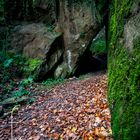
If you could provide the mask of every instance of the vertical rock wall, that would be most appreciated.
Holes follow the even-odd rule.
[[[109,25],[109,43],[108,62],[109,82],[108,95],[112,116],[112,127],[113,131],[114,139],[119,140],[136,140],[140,139],[140,134],[139,136],[140,130],[140,50],[139,52],[140,46],[140,0],[113,0],[111,6],[110,4],[111,9]]]

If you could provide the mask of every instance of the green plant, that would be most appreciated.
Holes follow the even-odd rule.
[[[33,78],[31,77],[26,78],[28,79],[23,79],[20,83],[20,85],[24,87],[29,85],[29,84],[33,83]]]
[[[107,53],[106,44],[106,43],[105,39],[102,39],[98,40],[92,43],[91,48],[90,46],[90,51],[93,53],[97,53],[95,54],[102,53]]]
[[[18,96],[26,94],[29,94],[25,91],[24,86],[28,85],[27,84],[27,83],[31,83],[32,79],[30,78],[26,79],[28,80],[23,80],[20,84],[19,90],[13,95],[14,94],[10,94],[13,92],[14,88],[18,86],[17,82],[16,82],[18,78],[22,77],[21,76],[21,72],[22,73],[25,61],[23,60],[25,60],[22,56],[18,55],[10,54],[8,52],[6,53],[2,53],[4,52],[0,51],[0,70],[1,68],[0,73],[0,93],[1,97],[0,95],[1,100],[3,100],[10,97],[14,96]]]
[[[16,97],[20,97],[26,95],[30,95],[30,92],[27,90],[22,86],[20,86],[18,90],[13,93],[13,96]]]
[[[60,79],[48,79],[42,83],[47,89],[50,89],[55,86],[61,84],[62,84],[66,81],[62,78],[58,78]]]
[[[30,95],[30,93],[27,89],[26,91],[26,87],[30,85],[32,82],[33,84],[33,78],[31,77],[26,78],[28,79],[23,79],[20,83],[18,87],[18,90],[13,93],[13,96],[16,97],[20,97],[26,95]]]
[[[47,25],[47,31],[52,32],[53,32],[53,31],[55,27],[54,25]]]
[[[6,60],[5,60],[3,64],[5,69],[6,68],[7,68],[11,66],[14,60],[15,59],[11,58]]]
[[[29,75],[29,78],[32,74],[32,77],[36,77],[35,76],[34,74],[35,70],[37,70],[40,66],[42,64],[43,60],[35,59],[29,58],[31,59],[26,59],[26,64],[25,62],[23,70],[26,76],[28,77]],[[34,76],[33,76],[33,75],[34,75]]]

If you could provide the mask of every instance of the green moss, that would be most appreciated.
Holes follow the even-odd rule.
[[[29,59],[28,62],[29,66],[29,70],[32,71],[33,71],[43,62],[41,60],[35,59]]]
[[[64,84],[65,80],[64,78],[59,78],[57,79],[47,79],[47,80],[43,82],[43,86],[44,85],[46,89],[50,89],[55,86],[58,85]]]
[[[39,68],[43,62],[42,60],[36,59],[31,59],[31,58],[27,60],[26,65],[24,69],[24,71],[26,76],[34,75],[35,76],[36,75]]]
[[[108,93],[108,97],[112,114],[112,126],[114,138],[116,140],[136,140],[140,139],[140,134],[139,136],[140,128],[140,119],[139,121],[140,115],[140,55],[139,51],[140,43],[140,37],[134,40],[133,45],[133,52],[128,52],[130,51],[126,48],[125,48],[123,44],[119,42],[122,37],[123,33],[124,25],[127,20],[127,16],[128,16],[132,5],[134,1],[130,0],[125,0],[117,1],[119,0],[114,0],[112,1],[111,14],[109,28],[109,43],[108,64],[108,72],[109,80]]]
[[[101,40],[97,40],[96,42],[93,42],[90,48],[90,51],[93,53],[99,54],[102,53],[107,53],[106,44],[106,43],[105,39],[99,39]]]
[[[112,46],[113,48],[118,37],[122,34],[124,25],[125,21],[124,23],[126,17],[127,17],[130,11],[131,5],[132,7],[133,1],[131,0],[123,0],[119,1],[117,0],[113,0],[112,2],[111,9],[111,13],[110,24],[109,28],[110,27],[109,31],[111,36],[111,42],[109,42],[113,44],[114,45]]]
[[[112,123],[113,133],[116,140],[135,140],[140,139],[140,134],[139,136],[140,128],[140,124],[139,120],[140,116],[140,69],[140,55],[139,50],[140,42],[140,38],[137,38],[134,42],[134,49],[132,54],[129,53],[128,50],[119,44],[116,45],[116,49],[111,57],[109,57],[109,81],[108,98],[111,106],[113,105],[113,107],[111,107],[112,112]]]

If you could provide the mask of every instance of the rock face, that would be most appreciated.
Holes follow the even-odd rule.
[[[45,25],[41,24],[30,24],[16,27],[13,32],[14,35],[12,41],[12,48],[18,52],[22,52],[25,57],[34,59],[41,60],[41,63],[39,63],[39,68],[37,69],[38,77],[44,77],[48,75],[54,76],[55,78],[64,77],[62,78],[68,77],[74,74],[78,66],[80,59],[86,50],[90,45],[93,39],[103,26],[103,20],[104,16],[101,12],[104,6],[104,2],[98,9],[98,3],[94,1],[90,1],[86,2],[85,1],[75,2],[71,2],[70,0],[62,1],[64,0],[56,1],[52,1],[36,0],[36,8],[41,9],[45,11],[49,10],[49,6],[53,6],[54,8],[56,20],[55,18],[56,26],[54,30],[49,31]],[[52,7],[49,11],[52,12]]]
[[[108,60],[109,76],[109,86],[108,95],[112,116],[112,126],[114,137],[114,139],[119,140],[135,140],[140,139],[140,134],[139,136],[140,128],[140,102],[139,104],[140,98],[140,79],[139,81],[140,73],[140,55],[139,51],[140,43],[140,2],[136,0],[122,0],[121,2],[117,1],[112,1],[113,6],[111,13],[109,32],[109,56]]]
[[[62,35],[59,33],[54,32],[50,32],[46,29],[48,28],[42,24],[28,24],[30,25],[19,26],[15,27],[14,31],[13,32],[12,43],[12,48],[18,52],[16,53],[21,53],[27,58],[32,61],[29,62],[31,63],[35,63],[39,65],[35,75],[41,79],[42,77],[47,76],[50,71],[55,68],[57,64],[60,60],[62,57],[64,50],[62,39]],[[33,68],[33,64],[29,64],[32,66]],[[36,63],[36,62],[40,62],[41,63]]]
[[[65,1],[61,0],[60,1],[60,10],[59,15],[57,28],[56,30],[63,32],[63,34],[65,50],[64,54],[63,59],[64,60],[62,64],[58,66],[58,67],[55,72],[55,76],[56,74],[58,78],[59,77],[62,75],[65,77],[74,74],[76,69],[77,69],[79,59],[83,54],[87,48],[90,44],[92,40],[96,35],[99,31],[102,25],[102,21],[96,17],[102,16],[96,10],[96,6],[94,1],[88,3],[85,1],[83,1],[79,3],[78,4],[74,2],[72,3],[68,0]],[[60,75],[58,74],[59,72],[60,74]]]

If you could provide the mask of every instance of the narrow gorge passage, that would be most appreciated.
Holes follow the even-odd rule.
[[[28,140],[49,140],[49,138],[55,139],[70,140],[112,140],[111,123],[110,124],[111,119],[110,112],[108,108],[107,100],[106,96],[107,86],[107,74],[99,72],[91,76],[91,75],[81,80],[73,79],[69,79],[65,84],[54,87],[50,92],[45,91],[40,95],[37,96],[37,100],[30,106],[23,106],[21,110],[13,116],[13,122],[15,122],[13,125],[13,135],[15,139]],[[10,137],[11,127],[11,121],[10,117],[4,120],[0,120],[0,140],[8,140],[11,136]]]

